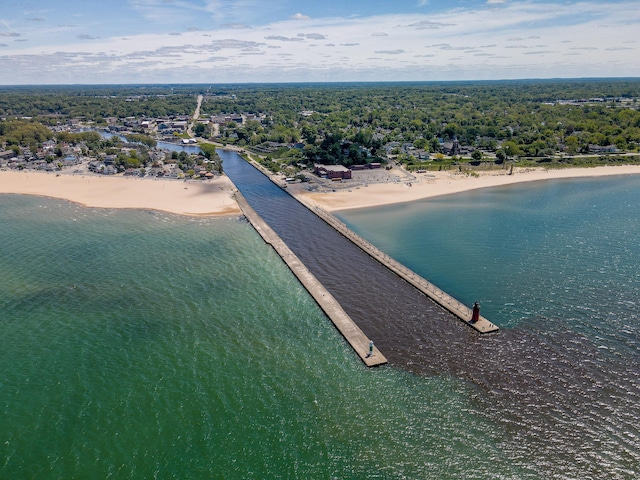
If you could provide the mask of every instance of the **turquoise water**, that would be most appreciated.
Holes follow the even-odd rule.
[[[481,301],[483,314],[502,326],[501,336],[477,342],[496,352],[496,371],[479,380],[476,371],[465,380],[463,361],[458,377],[413,375],[393,366],[367,370],[277,256],[241,218],[189,218],[155,212],[89,209],[59,200],[0,195],[0,478],[375,478],[458,479],[635,478],[640,470],[640,433],[637,422],[640,401],[639,241],[640,176],[615,178],[526,184],[382,208],[340,213],[341,218],[369,240],[465,302]]]
[[[2,337],[0,365],[0,478],[461,478],[471,471],[480,478],[495,475],[512,478],[530,469],[513,464],[496,445],[504,440],[504,433],[476,412],[468,399],[473,387],[451,378],[419,378],[393,368],[366,369],[277,256],[244,221],[237,218],[194,219],[155,212],[87,209],[65,201],[3,194],[0,199],[0,322]]]
[[[640,296],[640,175],[544,181],[471,191],[466,193],[376,208],[339,212],[338,216],[354,230],[403,263],[468,305],[479,299],[484,314],[506,328],[526,324],[534,316],[574,318],[574,328],[584,329],[583,320],[596,316],[602,321],[611,322],[614,315],[638,320],[637,301]],[[615,328],[625,327],[616,323]]]

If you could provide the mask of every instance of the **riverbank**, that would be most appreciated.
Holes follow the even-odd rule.
[[[232,196],[236,188],[226,176],[204,181],[186,181],[171,179],[131,178],[90,174],[51,173],[32,171],[0,171],[0,193],[13,194],[36,195],[64,199],[89,207],[114,208],[150,209],[191,216],[220,216],[241,214],[240,209]]]
[[[422,174],[415,174],[411,180],[390,182],[368,182],[347,180],[336,185],[336,189],[315,191],[305,190],[305,184],[292,185],[287,188],[305,203],[318,205],[328,211],[333,211],[372,207],[412,201],[476,189],[500,186],[524,182],[566,178],[617,175],[640,174],[640,165],[628,165],[626,166],[607,166],[588,168],[572,168],[547,170],[542,168],[530,168],[514,169],[513,174],[509,174],[503,170],[497,171],[483,171],[473,175],[448,172],[429,172]],[[352,181],[353,187],[349,186]]]

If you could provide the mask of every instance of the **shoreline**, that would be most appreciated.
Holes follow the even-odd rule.
[[[56,173],[29,171],[0,171],[0,194],[11,194],[41,196],[66,200],[91,208],[146,209],[162,211],[187,216],[219,216],[240,215],[241,211],[233,196],[236,189],[232,182],[224,175],[213,180],[195,181],[155,178],[130,178],[118,176],[107,176],[82,173],[75,174],[63,172]]]
[[[558,169],[547,170],[543,168],[515,168],[512,175],[503,171],[497,172],[487,171],[477,172],[479,176],[447,172],[428,172],[424,174],[416,174],[410,182],[380,183],[371,183],[349,186],[349,180],[340,184],[340,190],[328,192],[318,192],[306,191],[298,184],[288,189],[303,203],[314,206],[318,206],[329,212],[382,206],[419,200],[469,191],[478,189],[495,187],[527,182],[560,179],[640,174],[640,165],[623,165],[621,166],[605,166]]]
[[[236,188],[229,178],[224,175],[213,180],[197,181],[157,178],[141,178],[97,175],[84,173],[25,171],[0,171],[0,194],[15,194],[40,196],[67,200],[91,208],[146,209],[162,211],[187,216],[226,216],[243,214],[233,196]],[[502,170],[477,172],[477,176],[448,172],[428,172],[424,174],[416,174],[408,181],[385,182],[349,181],[339,183],[334,191],[313,192],[305,190],[305,184],[288,185],[288,190],[303,203],[312,207],[318,206],[329,212],[374,207],[409,202],[485,188],[489,188],[526,182],[558,179],[640,174],[640,165],[621,165],[547,170],[543,168],[516,168],[511,175]],[[407,172],[401,172],[407,179]]]

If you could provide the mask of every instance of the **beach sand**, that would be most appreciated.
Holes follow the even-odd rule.
[[[146,179],[79,173],[46,173],[31,171],[0,171],[0,193],[38,195],[64,199],[79,203],[89,207],[151,209],[192,216],[220,216],[242,214],[232,195],[236,188],[226,176],[204,181],[186,181],[171,179]],[[306,192],[307,184],[288,185],[288,190],[308,206],[318,205],[328,211],[364,208],[412,201],[476,189],[540,180],[580,177],[614,175],[640,174],[640,165],[629,165],[545,170],[541,168],[514,169],[512,176],[503,170],[478,172],[478,177],[450,172],[430,172],[409,176],[406,172],[395,169],[388,173],[381,171],[374,172],[379,181],[366,181],[369,172],[354,172],[354,180],[345,181],[338,185],[330,185],[321,192]],[[386,182],[380,177],[393,177],[402,179],[396,182]]]
[[[349,188],[349,180],[343,182],[335,192],[309,192],[304,190],[304,184],[298,184],[288,189],[304,203],[311,205],[318,205],[328,211],[334,211],[359,208],[364,208],[411,201],[456,193],[476,189],[526,182],[553,179],[596,176],[615,175],[640,174],[640,165],[630,165],[626,166],[607,166],[588,168],[573,168],[546,170],[541,168],[529,168],[517,169],[510,175],[504,170],[479,172],[479,177],[449,172],[428,172],[424,174],[415,174],[411,180],[394,183],[367,183],[367,187],[360,182],[353,182],[353,187]]]
[[[212,180],[186,182],[182,180],[115,177],[92,174],[49,173],[30,171],[0,171],[0,193],[36,195],[65,199],[90,207],[115,208],[151,209],[192,216],[220,216],[241,214],[240,210],[232,195],[236,188],[225,175]]]

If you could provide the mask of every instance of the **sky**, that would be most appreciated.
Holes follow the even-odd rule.
[[[216,83],[491,80],[496,79],[612,77],[640,77],[640,2],[636,0],[587,1],[512,0],[267,0],[0,0],[0,85],[47,84]]]

